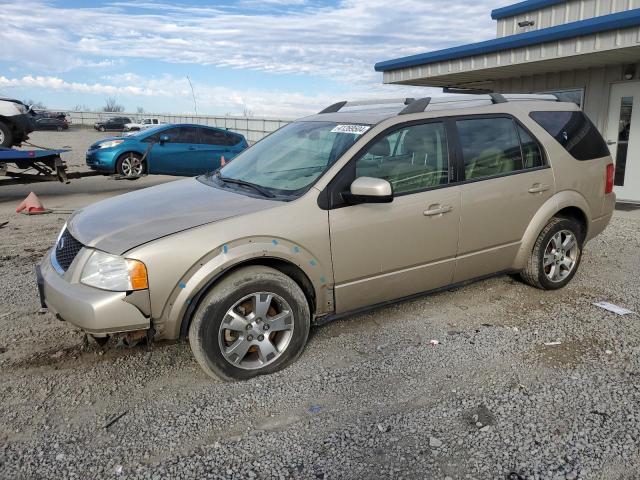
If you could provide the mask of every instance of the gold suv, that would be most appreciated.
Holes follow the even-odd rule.
[[[311,326],[354,312],[504,272],[518,272],[527,283],[546,290],[564,287],[577,272],[584,244],[605,229],[614,209],[613,164],[601,135],[578,107],[547,95],[510,95],[490,94],[371,102],[341,102],[281,128],[212,173],[130,193],[91,205],[71,216],[54,246],[37,270],[42,303],[58,316],[102,340],[116,333],[160,339],[188,336],[195,357],[207,374],[225,379],[244,379],[282,369],[301,355]]]

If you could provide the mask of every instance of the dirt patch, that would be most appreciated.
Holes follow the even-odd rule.
[[[587,338],[583,339],[579,339],[563,341],[558,345],[547,345],[543,344],[538,346],[524,356],[533,362],[538,363],[546,367],[557,368],[571,368],[578,365],[587,357],[594,357],[604,350],[602,342],[595,338]],[[546,342],[550,344],[555,342]]]

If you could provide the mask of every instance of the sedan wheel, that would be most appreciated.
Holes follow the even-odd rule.
[[[132,153],[126,154],[118,160],[117,169],[117,173],[125,177],[130,178],[136,178],[142,175],[145,172],[144,163],[139,155]]]

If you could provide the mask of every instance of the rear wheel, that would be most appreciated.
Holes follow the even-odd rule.
[[[101,132],[105,132],[106,130],[107,129],[103,126],[101,126],[97,129]]]
[[[139,154],[132,152],[128,152],[119,157],[116,166],[116,173],[126,178],[134,179],[139,177],[146,172],[146,165]]]
[[[310,326],[310,310],[305,295],[297,284],[289,277],[274,269],[260,266],[252,266],[237,270],[226,277],[205,296],[196,310],[189,332],[190,345],[195,358],[208,375],[226,380],[241,380],[275,372],[285,367],[297,359],[303,350],[307,340]]]
[[[0,146],[9,148],[13,146],[13,135],[9,126],[2,122],[0,122]]]
[[[520,275],[524,281],[535,287],[549,290],[562,288],[573,278],[579,266],[581,258],[583,238],[583,228],[577,221],[567,218],[553,217],[542,231],[537,239],[526,266]]]

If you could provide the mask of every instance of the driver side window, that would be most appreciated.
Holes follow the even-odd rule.
[[[356,163],[356,177],[368,177],[381,178],[390,182],[395,194],[410,193],[448,183],[449,173],[448,149],[444,124],[440,122],[435,122],[407,127],[391,133],[375,142]]]

